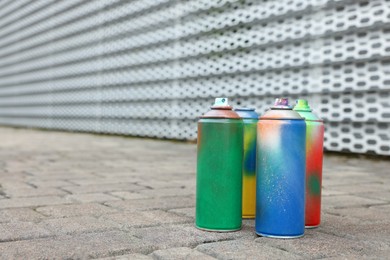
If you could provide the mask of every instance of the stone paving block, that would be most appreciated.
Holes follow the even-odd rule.
[[[33,207],[47,205],[68,204],[72,203],[71,202],[71,201],[61,197],[55,196],[46,196],[42,197],[22,198],[16,198],[6,199],[0,200],[0,209],[5,208],[10,208],[29,207]]]
[[[321,194],[323,197],[326,196],[332,196],[343,195],[347,195],[347,192],[334,190],[327,188],[322,188]]]
[[[84,194],[74,194],[66,196],[67,199],[72,201],[85,203],[96,202],[103,202],[116,200],[120,200],[119,198],[102,193],[88,193]]]
[[[190,207],[192,208],[186,208],[172,209],[168,211],[171,212],[182,215],[193,218],[194,220],[195,216],[195,207]]]
[[[131,183],[116,183],[114,184],[103,184],[95,185],[73,186],[66,186],[61,188],[65,190],[72,193],[72,194],[93,193],[109,192],[116,191],[136,191],[141,189],[145,189],[145,187],[139,186],[135,184]]]
[[[293,258],[297,254],[302,258],[359,259],[371,256],[375,259],[387,259],[390,254],[389,225],[388,217],[390,205],[389,195],[390,191],[389,161],[325,155],[323,180],[323,213],[322,224],[318,229],[306,231],[306,238],[291,241],[259,238],[254,234],[254,220],[243,220],[242,230],[233,233],[221,234],[201,231],[194,228],[196,145],[161,141],[70,133],[46,132],[0,128],[4,140],[0,144],[0,221],[6,221],[8,231],[0,232],[4,240],[24,240],[0,243],[0,259],[44,259],[89,258],[107,257],[113,259],[144,259],[157,258],[155,251],[170,255],[188,252],[198,252],[194,247],[204,247],[220,258],[239,258],[254,253],[253,259],[260,259],[264,251],[255,253],[260,247],[267,252],[265,258]],[[73,193],[71,199],[83,196],[84,200],[69,200],[66,195],[43,195],[56,189]],[[43,197],[5,198],[3,192],[16,195],[25,194],[26,190]],[[82,203],[89,198],[103,203]],[[106,201],[107,196],[120,199],[115,201]],[[223,246],[237,248],[231,252]],[[41,229],[50,234],[39,234]],[[251,243],[256,245],[246,249]],[[186,247],[176,252],[178,247]],[[30,222],[26,224],[19,221]]]
[[[57,218],[66,217],[71,217],[87,215],[92,216],[99,216],[103,215],[117,212],[117,210],[105,206],[100,204],[94,203],[85,203],[83,204],[60,205],[53,206],[49,206],[37,208],[36,211],[44,215]],[[1,210],[0,215],[1,217]]]
[[[146,196],[158,198],[163,197],[169,197],[186,196],[195,195],[195,190],[190,189],[176,188],[166,188],[162,189],[153,189],[143,190],[137,191],[141,194],[148,195]]]
[[[105,231],[109,230],[118,229],[116,225],[112,223],[94,218],[89,216],[83,216],[81,217],[76,217],[53,219],[48,219],[41,222],[42,225],[56,234],[62,234],[83,233],[90,232]]]
[[[373,248],[379,251],[385,249],[390,250],[390,226],[388,223],[378,222],[370,222],[357,220],[348,216],[337,216],[326,214],[324,215],[321,226],[317,228],[317,231],[328,234],[347,238],[352,240],[364,242],[369,245],[370,248]]]
[[[390,192],[390,187],[383,183],[364,183],[366,184],[348,185],[340,185],[334,186],[330,189],[336,191],[345,192],[349,194],[354,194],[369,193],[381,191],[385,191]]]
[[[370,249],[368,249],[365,243],[360,241],[343,238],[333,235],[322,233],[315,230],[307,230],[304,237],[299,239],[276,239],[261,237],[256,239],[255,242],[258,243],[283,250],[293,254],[299,255],[306,258],[315,259],[336,256],[340,256],[348,254],[357,254],[362,257],[371,255],[374,252]]]
[[[321,258],[321,260],[343,260],[358,259],[371,260],[384,259],[388,259],[388,257],[390,254],[390,252],[378,252],[380,253],[376,253],[375,256],[366,256],[362,257],[361,255],[357,254],[347,254],[340,256],[329,257]]]
[[[76,179],[72,180],[72,183],[82,186],[89,185],[100,185],[109,184],[128,183],[135,183],[142,180],[141,178],[134,176],[123,177],[123,176],[119,178],[105,178],[95,176],[90,178],[84,179]]]
[[[196,179],[195,181],[196,176],[195,173],[188,176],[184,179],[174,180],[172,182],[173,184],[177,184],[181,186],[179,187],[184,187],[188,189],[194,190],[195,192],[196,188]],[[196,166],[193,168],[196,169]]]
[[[160,226],[136,229],[130,232],[135,236],[149,243],[156,245],[158,249],[165,249],[173,247],[194,247],[198,245],[203,243],[207,243],[224,240],[241,238],[246,236],[245,232],[242,231],[225,233],[209,232],[199,230],[195,228],[193,224],[187,225],[189,224],[179,225]]]
[[[179,183],[174,183],[170,180],[163,181],[159,180],[157,180],[150,178],[152,179],[141,181],[140,180],[137,184],[146,188],[154,189],[171,188],[179,188],[183,186],[183,184]]]
[[[52,235],[52,233],[38,224],[30,222],[9,222],[11,223],[6,223],[0,224],[0,242],[27,239],[43,237],[46,237]]]
[[[3,181],[5,180],[1,181],[1,187],[0,187],[2,191],[7,193],[7,192],[11,193],[14,192],[18,192],[18,190],[29,189],[30,189],[33,187],[24,181],[15,181],[11,180]]]
[[[272,247],[266,245],[262,243],[257,243],[251,240],[232,240],[230,241],[223,241],[219,242],[209,243],[202,245],[197,246],[196,249],[202,252],[212,256],[218,259],[302,259],[302,257],[293,253],[277,248]]]
[[[327,208],[336,208],[355,207],[374,205],[383,204],[386,202],[379,200],[369,199],[360,197],[353,195],[341,195],[339,196],[331,196],[323,197],[322,200],[322,205],[324,209]]]
[[[18,221],[35,222],[39,221],[46,217],[29,208],[12,208],[10,209],[6,209],[0,210],[0,222],[13,222]]]
[[[63,171],[63,170],[56,172],[52,170],[47,170],[47,172],[38,172],[34,174],[39,180],[44,181],[53,181],[62,180],[70,183],[67,185],[74,185],[73,181],[72,180],[89,178],[93,178],[94,176],[93,174],[75,170],[75,169],[80,166],[73,166],[68,162],[63,165],[58,167],[63,168],[67,168],[71,170],[67,171]]]
[[[160,210],[153,210],[151,211],[131,212],[105,215],[102,219],[111,221],[117,223],[122,227],[126,228],[133,227],[139,227],[157,225],[165,224],[182,223],[186,223],[194,221],[190,218],[170,213]]]
[[[173,248],[162,250],[158,250],[154,251],[151,255],[154,259],[161,260],[169,260],[173,259],[182,260],[190,260],[201,259],[208,260],[217,259],[201,252],[187,247],[179,247],[177,248]]]
[[[377,191],[379,192],[361,193],[357,193],[356,196],[366,198],[372,199],[379,200],[383,201],[387,203],[390,203],[390,192],[388,191]]]
[[[136,254],[125,254],[127,255],[122,255],[113,257],[101,258],[97,258],[100,260],[153,260],[153,257],[149,256],[150,255]]]
[[[325,210],[326,213],[331,213],[329,214],[339,216],[346,217],[356,219],[362,222],[386,223],[390,224],[390,207],[378,207],[372,206],[374,207],[347,208],[337,209],[333,209],[333,208]]]
[[[71,183],[66,181],[67,180],[47,180],[49,181],[34,180],[37,178],[33,178],[30,182],[29,180],[28,183],[39,188],[54,187],[60,187],[72,185]]]
[[[0,243],[0,259],[80,259],[104,257],[134,253],[139,253],[148,254],[156,248],[153,245],[132,236],[127,233],[118,231],[114,231],[110,232],[81,234],[79,235],[58,237],[49,239],[39,239],[23,241]]]
[[[183,207],[189,207],[195,205],[195,198],[187,197],[171,197],[167,198],[160,198],[150,199],[134,200],[116,201],[112,201],[104,203],[107,206],[123,210],[130,211],[150,210],[153,209],[169,209]]]
[[[113,195],[113,196],[128,200],[141,199],[147,199],[151,197],[145,194],[141,194],[133,192],[121,191],[117,191],[119,192],[112,192],[108,193]]]
[[[62,190],[54,188],[35,188],[29,187],[31,188],[26,188],[14,190],[6,190],[5,192],[7,196],[12,198],[17,197],[29,197],[27,198],[36,197],[48,196],[52,195],[57,196],[62,196],[68,194],[68,193]]]
[[[328,179],[327,178],[323,178],[322,185],[325,189],[329,188],[333,188],[338,186],[351,185],[355,185],[372,184],[379,183],[377,182],[381,179],[373,179],[367,176],[363,178],[362,177],[354,178],[346,178],[338,176],[339,177],[332,177]]]

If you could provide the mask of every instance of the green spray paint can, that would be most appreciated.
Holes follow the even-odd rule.
[[[217,98],[210,111],[203,115],[198,122],[198,141],[197,174],[196,203],[196,227],[203,230],[211,231],[224,232],[240,230],[242,223],[242,171],[243,149],[243,122],[239,115],[229,106],[227,98]]]

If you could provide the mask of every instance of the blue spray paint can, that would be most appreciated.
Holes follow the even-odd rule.
[[[255,230],[258,235],[269,237],[284,238],[291,238],[303,236],[305,228],[305,161],[306,127],[304,119],[288,105],[288,99],[284,98],[276,99],[275,104],[266,112],[260,117],[257,130],[257,148],[256,211]]]

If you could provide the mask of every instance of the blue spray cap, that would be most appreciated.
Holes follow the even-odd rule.
[[[256,113],[254,108],[249,108],[243,107],[241,108],[237,108],[233,110],[242,118],[245,119],[258,119],[259,115]]]

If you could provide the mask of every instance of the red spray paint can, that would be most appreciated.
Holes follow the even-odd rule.
[[[323,120],[313,113],[307,101],[299,98],[296,103],[294,110],[299,113],[301,117],[305,118],[306,126],[306,192],[305,215],[305,228],[314,228],[320,226],[321,212],[321,196],[322,174],[323,152],[324,127]]]

